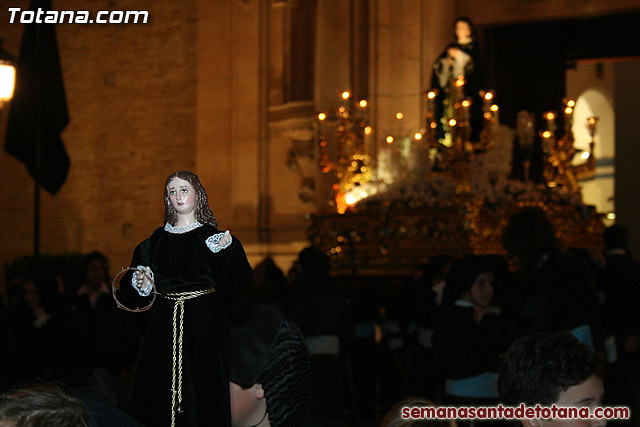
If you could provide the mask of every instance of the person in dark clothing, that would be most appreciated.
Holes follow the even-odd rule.
[[[407,363],[407,374],[413,395],[426,397],[436,402],[440,397],[438,388],[440,376],[435,359],[433,348],[433,334],[436,327],[447,271],[453,260],[451,256],[442,255],[433,257],[428,264],[422,265],[417,268],[411,281],[403,286],[401,299],[402,325],[406,331]]]
[[[108,388],[106,399],[114,405],[124,408],[127,386],[126,380],[130,377],[139,348],[138,338],[133,321],[132,314],[118,309],[111,295],[107,258],[99,252],[92,252],[84,258],[84,281],[78,290],[73,301],[80,338],[80,347],[81,365],[93,379],[101,378],[108,379],[112,386]],[[107,391],[103,380],[100,387],[95,387],[96,391]]]
[[[600,330],[595,292],[584,271],[576,266],[572,260],[561,251],[553,226],[541,208],[527,208],[511,216],[503,232],[502,240],[504,247],[516,264],[515,285],[514,291],[518,306],[520,333],[524,335],[536,332],[554,332],[568,330],[593,349],[597,340],[593,338],[593,331]]]
[[[286,311],[301,329],[311,356],[313,376],[313,395],[317,403],[326,409],[340,415],[345,411],[346,397],[346,381],[344,355],[344,344],[346,308],[345,298],[335,282],[331,277],[328,257],[315,247],[307,247],[300,252],[297,261],[298,272],[294,283],[289,287],[284,306]]]
[[[42,379],[65,381],[77,374],[79,346],[73,313],[62,297],[59,284],[55,277],[44,272],[28,280],[14,283],[12,302],[9,308],[9,325],[13,356],[12,382],[18,383]]]
[[[151,237],[136,247],[131,264],[137,271],[122,276],[120,292],[138,294],[137,298],[149,300],[132,306],[143,307],[156,297],[149,326],[143,342],[134,377],[127,412],[148,426],[230,426],[231,420],[229,401],[228,356],[228,319],[225,299],[232,297],[233,293],[249,287],[252,281],[252,270],[240,241],[228,231],[219,232],[217,222],[209,207],[206,193],[197,176],[191,172],[181,171],[170,175],[166,181],[164,191],[165,213],[165,226],[155,230]]]
[[[606,383],[607,393],[606,398],[607,404],[630,407],[632,416],[629,425],[637,425],[638,397],[640,393],[640,317],[637,310],[640,305],[640,262],[633,258],[628,250],[629,236],[628,228],[616,223],[606,229],[603,235],[605,264],[597,279],[604,330],[608,362]]]
[[[495,403],[497,399],[497,376],[500,354],[505,351],[516,335],[515,325],[502,311],[501,307],[494,305],[495,279],[498,275],[484,257],[468,255],[453,262],[446,280],[443,298],[443,313],[434,334],[434,346],[440,369],[446,380],[444,401],[449,403],[460,404]]]
[[[606,229],[603,236],[604,246],[605,267],[598,278],[598,289],[603,298],[602,309],[606,335],[615,337],[617,345],[618,354],[627,355],[640,354],[640,319],[637,315],[637,309],[640,303],[640,263],[632,257],[628,249],[629,235],[628,231],[624,226],[616,224]]]
[[[80,341],[80,364],[86,373],[87,383],[77,388],[84,390],[85,395],[101,400],[108,401],[111,405],[124,409],[130,384],[130,380],[140,345],[140,340],[132,314],[118,309],[111,295],[110,282],[107,257],[96,251],[85,256],[83,264],[83,281],[71,302],[75,311]]]
[[[232,427],[259,427],[308,426],[313,427],[326,426],[338,427],[343,425],[340,419],[330,414],[312,403],[311,368],[309,353],[300,329],[279,307],[271,304],[261,304],[248,307],[242,312],[237,312],[231,320],[230,341],[230,383]]]

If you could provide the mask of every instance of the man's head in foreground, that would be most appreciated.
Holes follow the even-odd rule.
[[[580,342],[569,331],[555,334],[539,333],[523,337],[515,341],[505,353],[498,379],[498,386],[501,403],[510,406],[517,406],[522,403],[529,407],[534,407],[538,404],[544,407],[550,407],[554,404],[559,407],[587,407],[592,411],[601,404],[604,392],[603,382],[604,376],[603,363],[590,349]],[[586,426],[601,427],[606,424],[606,420],[590,419],[540,419],[522,419],[524,427]]]
[[[280,309],[272,305],[262,305],[248,311],[245,315],[235,321],[230,330],[230,390],[232,423],[233,427],[262,426],[303,426],[308,418],[311,410],[311,371],[309,355],[303,336],[299,329],[293,322],[286,318]]]

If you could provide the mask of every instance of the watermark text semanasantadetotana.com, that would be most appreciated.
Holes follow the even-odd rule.
[[[150,12],[142,10],[115,10],[109,11],[105,10],[101,10],[93,14],[87,10],[78,10],[74,11],[68,10],[46,10],[39,8],[36,10],[24,10],[18,7],[8,7],[10,13],[9,24],[19,23],[23,24],[38,23],[43,23],[62,24],[66,23],[75,24],[123,24],[131,23],[135,24],[140,23],[147,24]]]
[[[626,407],[598,407],[591,409],[587,407],[565,407],[553,405],[549,406],[527,406],[523,404],[515,407],[499,405],[495,406],[477,407],[449,407],[445,406],[439,407],[402,407],[401,412],[402,419],[510,419],[514,420],[527,419],[630,419],[630,409]]]

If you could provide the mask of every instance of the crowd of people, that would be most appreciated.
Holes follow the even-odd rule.
[[[349,426],[391,424],[400,408],[413,405],[405,402],[427,402],[421,405],[484,406],[507,402],[505,387],[515,387],[503,378],[524,370],[511,355],[530,353],[513,346],[539,345],[546,361],[558,356],[550,349],[561,332],[580,345],[580,352],[599,362],[598,367],[561,386],[553,398],[595,376],[606,391],[603,403],[636,409],[640,376],[640,322],[635,308],[640,302],[640,264],[628,253],[629,234],[623,226],[608,227],[603,235],[604,251],[562,250],[550,223],[541,209],[526,209],[511,217],[502,235],[506,256],[436,256],[404,280],[385,284],[383,277],[370,287],[347,277],[332,277],[328,257],[315,247],[304,248],[286,274],[268,257],[253,268],[253,284],[243,291],[232,294],[220,289],[231,329],[224,333],[225,346],[201,344],[205,338],[185,333],[184,340],[199,344],[195,348],[185,344],[183,389],[186,400],[191,396],[189,380],[207,388],[208,381],[198,382],[198,373],[189,374],[194,359],[223,348],[222,353],[204,359],[213,366],[211,376],[229,385],[230,425]],[[58,277],[40,272],[30,277],[11,277],[2,314],[2,365],[4,400],[0,400],[0,414],[27,412],[29,405],[14,405],[18,395],[23,402],[51,400],[53,408],[64,404],[80,414],[86,425],[106,425],[117,417],[123,425],[140,425],[140,400],[145,387],[159,388],[161,380],[170,383],[171,361],[165,362],[153,351],[142,372],[148,372],[131,400],[132,387],[140,373],[139,355],[161,300],[168,314],[161,316],[170,335],[179,302],[159,298],[148,312],[132,313],[119,309],[111,295],[108,259],[96,251],[83,257],[83,282],[71,287]],[[223,320],[203,318],[185,303],[184,330]],[[134,263],[141,262],[140,283],[145,284],[149,264],[155,268],[157,287],[165,274],[150,258],[134,256]],[[238,240],[230,236],[217,241],[222,253]],[[166,347],[167,357],[171,358],[171,340],[169,336],[150,348]],[[159,412],[170,405],[168,393],[153,410]],[[440,425],[471,424],[468,420],[441,420]],[[183,406],[176,411],[176,425],[181,425]],[[134,275],[129,287],[141,295]],[[163,369],[167,371],[150,384],[150,378]],[[212,425],[205,415],[196,425]],[[161,424],[169,423],[168,415],[162,415]],[[157,391],[147,389],[146,400]]]

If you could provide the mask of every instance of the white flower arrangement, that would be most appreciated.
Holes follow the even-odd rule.
[[[466,175],[470,192],[463,194],[456,193],[459,182],[450,174],[436,173],[420,170],[422,177],[418,178],[417,174],[406,171],[409,160],[401,155],[400,151],[385,147],[379,154],[378,159],[377,179],[369,183],[368,196],[357,203],[364,206],[385,203],[399,203],[411,206],[436,206],[449,205],[461,199],[480,200],[488,207],[498,207],[520,202],[545,203],[582,206],[582,197],[580,193],[561,188],[548,188],[545,184],[511,179],[507,177],[511,170],[512,148],[515,132],[507,126],[499,125],[494,128],[493,140],[494,144],[491,149],[477,154],[470,160]]]

